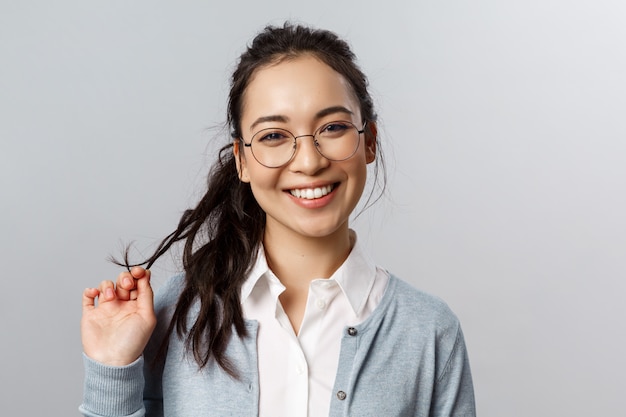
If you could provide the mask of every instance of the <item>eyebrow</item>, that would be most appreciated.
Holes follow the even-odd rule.
[[[350,115],[355,114],[350,110],[343,106],[332,106],[321,110],[316,113],[315,119],[320,119],[329,115],[337,113],[344,113]],[[258,125],[262,123],[271,122],[277,122],[286,123],[290,120],[287,116],[281,115],[270,115],[257,118],[250,126],[250,130],[252,130]]]
[[[334,106],[327,108],[320,111],[316,114],[316,119],[319,119],[332,114],[339,113],[344,113],[349,115],[353,115],[353,112],[345,107],[341,106]]]

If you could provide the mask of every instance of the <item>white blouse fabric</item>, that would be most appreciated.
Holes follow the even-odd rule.
[[[279,296],[285,289],[280,280],[269,268],[262,247],[258,255],[256,263],[240,291],[244,318],[258,321],[259,327],[257,339],[260,388],[259,417],[328,417],[332,392],[338,363],[342,334],[345,327],[361,323],[368,317],[381,300],[389,279],[389,274],[369,261],[358,244],[355,233],[351,231],[353,249],[345,261],[331,277],[322,277],[311,281],[304,315],[298,335],[294,330],[279,301]]]

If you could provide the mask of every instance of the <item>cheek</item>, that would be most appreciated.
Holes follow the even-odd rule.
[[[367,168],[365,165],[361,165],[359,169],[359,178],[358,182],[359,192],[359,200],[361,196],[365,187],[366,182],[367,178]]]
[[[352,188],[354,193],[353,197],[357,200],[361,197],[366,183],[367,177],[367,167],[364,155],[359,155],[359,159],[349,168],[349,175],[352,181]]]
[[[248,176],[248,180],[251,186],[252,192],[257,200],[268,199],[268,192],[279,191],[278,182],[279,175],[272,170],[257,164],[249,164],[246,171]]]

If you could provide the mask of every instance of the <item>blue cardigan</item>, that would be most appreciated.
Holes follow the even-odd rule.
[[[392,275],[381,302],[367,320],[344,330],[329,417],[434,417],[453,416],[474,417],[476,413],[470,369],[462,332],[457,318],[441,300],[417,290]],[[258,415],[259,386],[256,343],[257,321],[246,321],[249,336],[243,339],[233,336],[225,353],[239,369],[240,377],[237,381],[212,362],[200,372],[192,356],[187,354],[183,341],[175,335],[171,336],[165,361],[156,367],[150,364],[167,327],[183,283],[183,276],[177,276],[158,289],[155,301],[158,324],[143,358],[125,367],[104,366],[84,356],[86,377],[83,403],[79,410],[87,417],[117,416],[146,417],[245,417]]]

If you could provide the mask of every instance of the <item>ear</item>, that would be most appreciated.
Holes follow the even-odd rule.
[[[245,158],[241,149],[241,145],[242,141],[240,139],[236,139],[233,143],[233,153],[236,164],[238,176],[241,181],[248,183],[249,179]]]
[[[377,138],[377,128],[376,123],[372,121],[367,123],[365,134],[365,150],[366,162],[367,164],[371,163],[375,160],[376,156]]]

